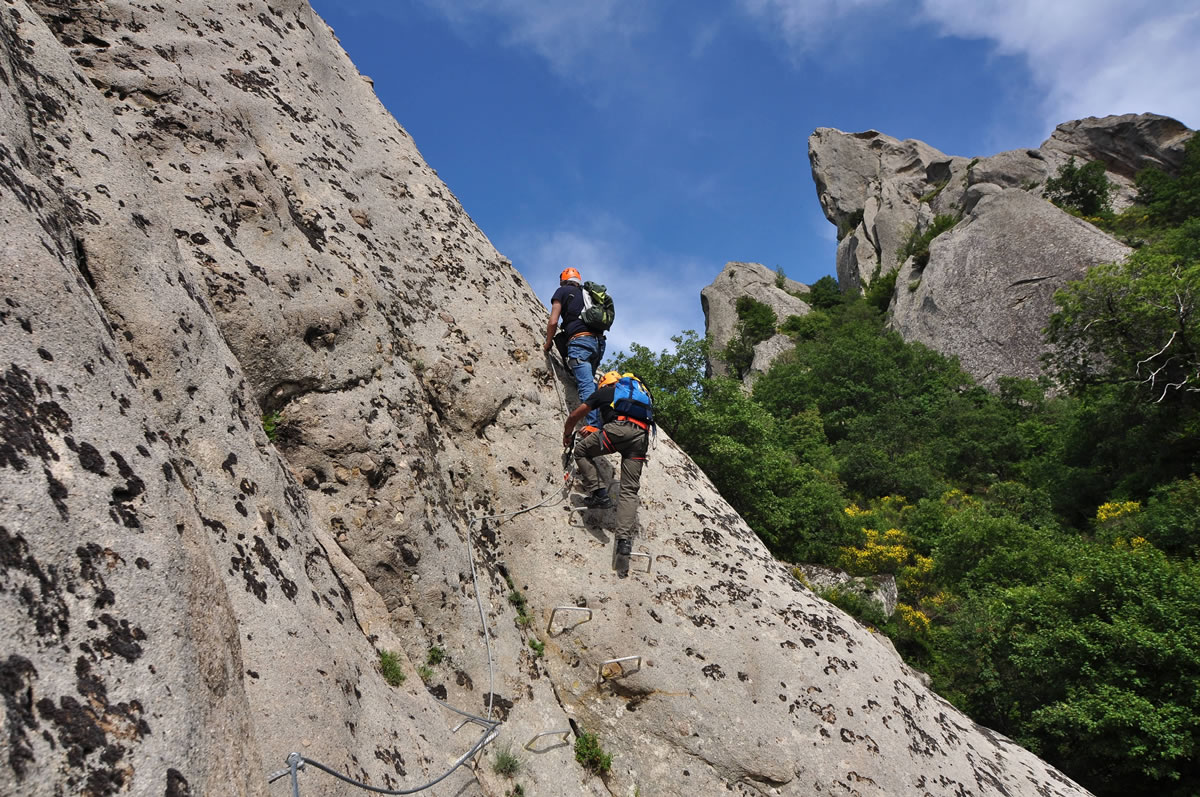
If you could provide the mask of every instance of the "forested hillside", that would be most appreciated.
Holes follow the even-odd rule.
[[[747,391],[732,378],[705,378],[706,342],[690,331],[675,338],[676,348],[656,354],[638,345],[614,367],[637,372],[655,388],[661,423],[700,465],[779,558],[792,562],[830,565],[858,575],[895,574],[901,601],[892,617],[852,591],[825,591],[828,598],[890,636],[909,663],[931,674],[934,688],[979,722],[1011,736],[1101,795],[1153,794],[1192,795],[1200,792],[1200,479],[1196,475],[1200,433],[1200,136],[1195,136],[1178,175],[1149,170],[1137,175],[1138,203],[1118,215],[1110,211],[1104,171],[1071,162],[1046,187],[1047,198],[1135,247],[1126,262],[1099,266],[1056,296],[1058,309],[1045,333],[1054,348],[1042,381],[1001,379],[994,393],[976,385],[956,362],[888,330],[885,322],[895,280],[879,279],[861,296],[844,296],[831,276],[818,281],[805,298],[815,312],[782,320],[755,300],[739,301],[740,334],[724,353],[737,373],[748,347],[779,330],[790,334],[796,345]]]

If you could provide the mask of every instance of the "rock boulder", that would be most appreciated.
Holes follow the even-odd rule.
[[[806,315],[811,309],[798,295],[808,294],[808,286],[785,277],[781,288],[777,272],[757,263],[729,262],[713,282],[701,290],[701,303],[705,318],[706,333],[713,353],[723,351],[733,338],[739,321],[736,309],[737,299],[748,296],[771,307],[781,325],[790,315]],[[752,370],[760,373],[765,371],[776,356],[791,347],[787,335],[777,335],[757,344]],[[725,374],[728,370],[726,364],[714,354],[709,357],[708,365],[710,373]]]
[[[1041,331],[1054,308],[1053,294],[1071,280],[1080,279],[1091,265],[1122,260],[1130,250],[1089,224],[1022,190],[1003,190],[982,197],[958,225],[933,240],[928,264],[922,269],[910,258],[899,271],[891,310],[893,327],[907,340],[917,341],[958,357],[963,367],[985,386],[994,387],[998,376],[1037,378],[1041,373],[1040,357],[1046,350]]]

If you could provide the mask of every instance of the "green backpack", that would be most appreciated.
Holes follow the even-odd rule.
[[[615,309],[613,301],[604,285],[588,281],[584,283],[582,294],[584,301],[584,309],[578,318],[593,332],[600,333],[608,331],[612,326],[615,316]]]

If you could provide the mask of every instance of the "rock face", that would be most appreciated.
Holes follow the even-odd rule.
[[[1041,149],[1053,159],[1056,171],[1059,163],[1075,156],[1078,162],[1096,160],[1104,161],[1110,180],[1117,184],[1118,189],[1113,202],[1119,208],[1129,205],[1137,192],[1132,182],[1138,171],[1153,166],[1172,174],[1182,165],[1185,144],[1193,132],[1177,120],[1154,114],[1127,114],[1100,118],[1092,117],[1059,125]]]
[[[410,789],[439,776],[485,733],[434,700],[501,723],[496,743],[518,750],[536,734],[574,727],[597,733],[614,766],[603,781],[582,769],[555,735],[535,741],[517,778],[526,794],[808,795],[813,793],[1079,795],[1085,791],[1012,742],[975,725],[925,688],[882,642],[794,580],[664,434],[643,477],[637,571],[622,581],[610,569],[612,513],[566,511],[558,444],[568,392],[536,353],[546,312],[524,279],[494,250],[346,58],[329,29],[300,1],[6,3],[0,19],[0,137],[3,305],[0,309],[0,690],[4,700],[0,794],[279,795],[266,779],[293,750],[380,787]],[[512,789],[485,755],[424,793],[499,797]],[[298,776],[305,796],[347,794],[347,787],[310,767]],[[396,652],[406,681],[391,687],[379,671],[379,650]]]
[[[737,299],[748,296],[771,307],[775,312],[779,323],[783,323],[790,315],[804,315],[811,311],[809,305],[795,294],[808,294],[808,286],[784,277],[782,288],[778,284],[778,273],[760,264],[754,263],[729,262],[713,282],[701,290],[701,303],[705,318],[706,332],[713,352],[722,351],[735,336],[739,319],[736,310]],[[787,335],[778,334],[755,345],[755,354],[748,379],[752,379],[754,374],[764,373],[776,357],[794,346]],[[715,355],[708,358],[708,372],[723,375],[728,372],[727,364]]]
[[[836,271],[843,290],[858,290],[875,279],[899,270],[890,310],[894,327],[906,337],[958,358],[975,379],[992,386],[998,376],[1036,377],[1042,373],[1040,358],[1047,351],[1040,334],[1054,308],[1053,294],[1069,280],[1079,279],[1090,265],[1122,259],[1129,250],[1104,232],[1059,210],[1043,198],[1044,183],[1074,156],[1078,163],[1101,160],[1116,188],[1112,202],[1117,209],[1130,205],[1135,195],[1133,175],[1150,165],[1173,171],[1182,162],[1183,146],[1193,132],[1171,118],[1146,114],[1086,119],[1061,125],[1041,147],[970,159],[945,155],[919,141],[898,141],[874,131],[852,135],[828,128],[817,129],[809,139],[809,153],[819,198],[827,218],[839,228]],[[933,239],[926,262],[904,254],[910,237],[928,230],[938,216],[958,221],[950,230]]]
[[[985,386],[994,387],[999,376],[1036,378],[1042,373],[1040,357],[1047,350],[1041,332],[1055,307],[1052,296],[1070,280],[1080,280],[1091,265],[1122,260],[1130,250],[1085,222],[1022,190],[1008,190],[982,196],[963,220],[933,241],[928,265],[922,269],[911,257],[899,270],[891,324],[906,340],[917,341],[958,357],[963,367]]]

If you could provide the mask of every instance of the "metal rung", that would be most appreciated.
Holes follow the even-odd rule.
[[[651,573],[652,559],[650,553],[638,552],[634,552],[629,554],[628,558],[632,561],[634,559],[646,559],[646,567],[645,571],[638,571],[640,572]]]
[[[556,614],[560,612],[586,612],[587,616],[586,618],[577,622],[570,626],[564,626],[558,633],[562,633],[584,623],[589,622],[592,618],[592,610],[586,607],[568,606],[560,606],[552,609],[546,629],[546,633],[551,636],[554,636],[551,629]]]
[[[545,752],[569,744],[569,738],[572,732],[570,728],[548,731],[536,734],[524,745],[524,749],[536,753]],[[536,740],[547,736],[562,736],[560,743],[549,747],[534,750],[533,745]]]
[[[599,665],[597,674],[599,683],[607,680],[624,677],[641,670],[641,655],[606,660]],[[636,662],[636,666],[632,670],[626,671],[624,664],[626,662]],[[605,669],[614,666],[618,668],[616,672],[608,675],[605,674]]]

